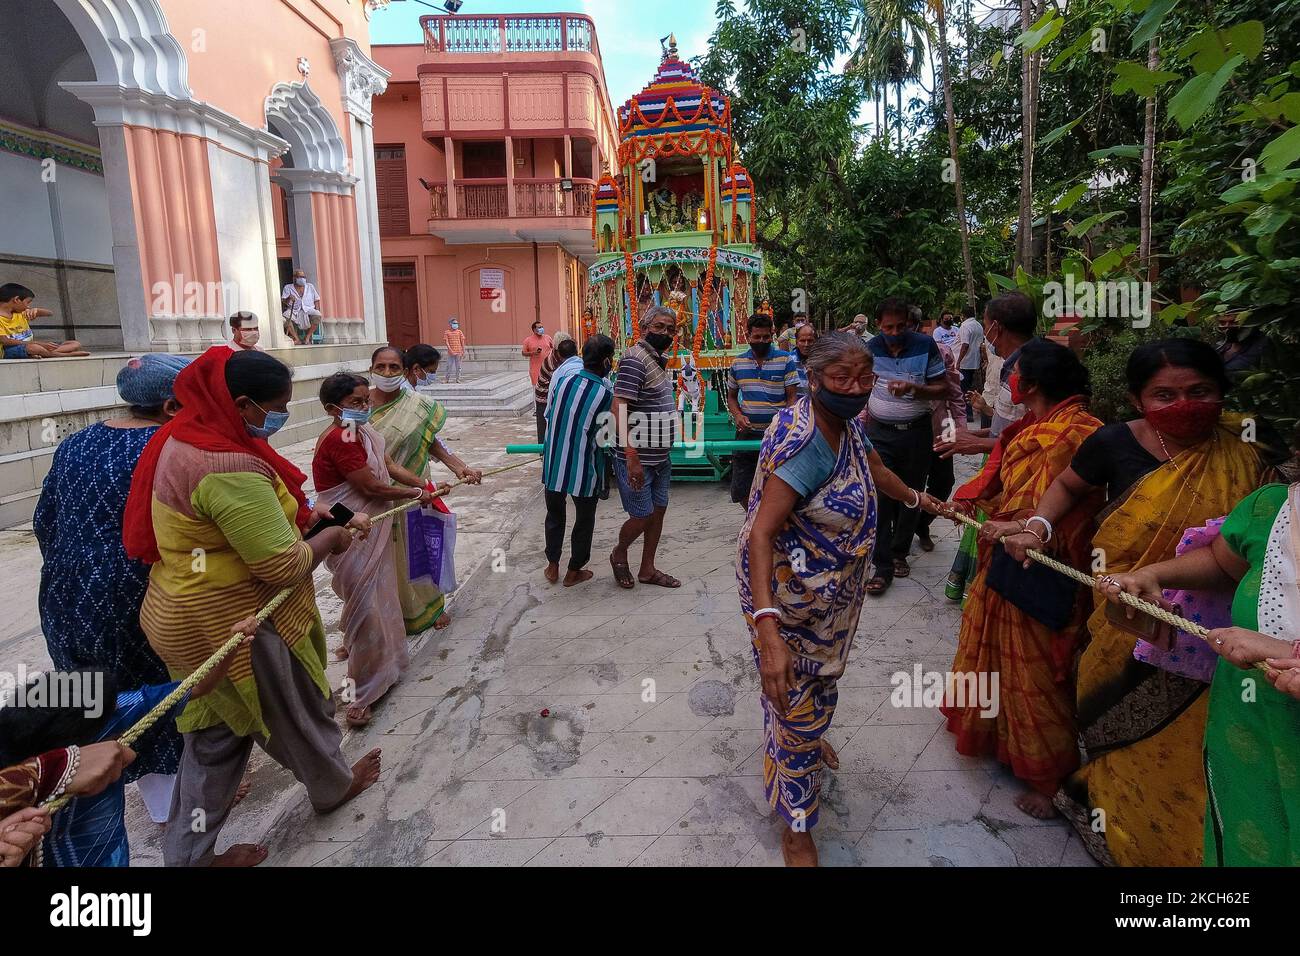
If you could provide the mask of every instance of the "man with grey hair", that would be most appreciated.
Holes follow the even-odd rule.
[[[676,317],[671,309],[658,305],[646,309],[639,320],[641,339],[625,351],[619,362],[612,408],[618,436],[615,452],[615,471],[622,503],[629,517],[620,530],[619,541],[609,557],[616,581],[627,590],[637,583],[672,588],[680,587],[679,580],[655,568],[655,555],[668,503],[671,477],[670,449],[677,436],[678,420],[673,394],[672,377],[666,368],[668,358],[664,353],[672,344]],[[635,581],[630,571],[628,549],[644,534],[642,559]]]

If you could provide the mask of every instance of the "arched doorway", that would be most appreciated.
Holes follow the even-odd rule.
[[[306,81],[299,83],[276,85],[266,102],[267,130],[289,144],[289,150],[280,157],[281,165],[272,174],[272,182],[285,191],[293,267],[303,269],[321,294],[321,336],[326,344],[365,342],[364,314],[354,189],[357,179],[350,174],[346,149],[335,120]]]

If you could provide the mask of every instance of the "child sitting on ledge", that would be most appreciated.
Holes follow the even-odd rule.
[[[3,348],[3,358],[10,359],[84,356],[89,355],[76,340],[57,342],[35,340],[30,324],[31,320],[52,315],[51,311],[32,307],[35,292],[17,283],[0,284],[0,344]]]

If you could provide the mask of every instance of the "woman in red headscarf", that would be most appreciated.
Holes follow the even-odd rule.
[[[264,848],[240,845],[214,858],[219,831],[232,804],[254,741],[304,783],[317,811],[331,810],[374,783],[379,771],[379,750],[370,752],[352,769],[344,762],[327,679],[324,629],[315,602],[312,571],[328,554],[345,552],[351,539],[347,529],[333,527],[305,542],[301,530],[313,517],[301,488],[306,476],[271,448],[266,440],[287,421],[292,382],[289,369],[268,354],[217,347],[206,352],[176,377],[175,396],[182,410],[149,441],[135,472],[124,516],[124,542],[129,555],[153,565],[140,616],[142,629],[174,679],[183,679],[200,666],[235,630],[258,635],[250,647],[235,651],[228,675],[209,695],[190,701],[177,721],[185,745],[163,849],[165,865],[254,865],[266,857]],[[290,594],[263,624],[252,620],[257,611],[285,588]],[[207,819],[202,829],[188,825],[200,808]]]

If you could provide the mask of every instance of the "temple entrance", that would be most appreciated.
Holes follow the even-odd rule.
[[[7,25],[6,54],[0,58],[0,194],[5,196],[5,228],[0,231],[0,282],[19,282],[37,294],[37,305],[56,313],[35,323],[38,335],[45,338],[75,338],[94,351],[123,349],[103,151],[92,108],[59,84],[96,80],[95,68],[90,55],[74,27],[57,8],[39,21],[22,13],[26,0],[0,0],[0,21]]]

